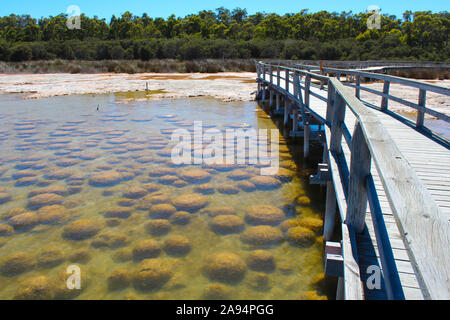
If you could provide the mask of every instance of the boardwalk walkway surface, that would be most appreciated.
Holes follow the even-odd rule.
[[[437,206],[437,212],[447,223],[444,227],[448,232],[450,217],[450,152],[449,145],[435,140],[423,134],[414,127],[398,120],[388,113],[370,108],[387,131],[401,153],[431,197]],[[403,293],[405,299],[429,299],[432,288],[425,289],[421,272],[417,264],[411,256],[411,252],[405,245],[406,240],[401,229],[401,222],[397,221],[374,161],[369,158],[370,173],[373,179],[390,245],[395,266]],[[370,206],[363,206],[366,212],[363,231],[355,233],[354,242],[357,254],[355,258],[359,267],[359,275],[363,290],[362,299],[388,299],[388,294],[383,277],[381,289],[370,289],[364,283],[372,273],[368,270],[369,266],[377,265],[384,273],[376,236],[376,229],[371,213]],[[330,120],[327,114],[329,94],[326,86],[309,86],[304,83],[312,80],[307,77],[298,87],[309,91],[307,101],[303,103],[303,96],[297,92],[301,89],[294,89],[295,81],[285,81],[286,77],[282,78],[278,69],[275,73],[271,68],[272,77],[265,75],[260,84],[267,82],[275,89],[274,94],[282,94],[289,95],[295,91],[294,96],[299,97],[300,103],[309,104],[309,109],[316,113],[315,117]],[[354,113],[346,112],[343,121],[349,133],[354,132],[355,126],[358,121]],[[343,156],[346,163],[350,164],[352,159],[350,142],[348,137],[341,142]],[[448,254],[438,259],[443,261],[444,267],[449,265]],[[447,280],[443,287],[447,286],[448,295],[448,282],[450,270],[444,270],[448,273],[442,277]],[[448,236],[444,234],[444,242],[448,241]],[[339,179],[335,172],[332,179]],[[336,192],[336,197],[339,203],[339,192]],[[283,107],[288,108],[289,103],[285,103]],[[274,105],[272,94],[270,103]],[[331,140],[329,132],[326,139]],[[406,201],[415,201],[414,198]]]

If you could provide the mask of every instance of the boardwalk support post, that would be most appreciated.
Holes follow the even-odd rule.
[[[424,115],[425,115],[424,111],[420,110],[419,109],[417,113],[416,126],[418,128],[422,128],[424,123]],[[419,98],[418,105],[421,107],[425,107],[426,99],[426,92],[424,89],[420,89],[419,94]]]
[[[348,192],[348,202],[346,218],[346,224],[350,225],[356,233],[360,233],[364,231],[367,202],[366,177],[370,174],[371,156],[359,120],[357,120],[352,137],[351,150],[351,163]]]
[[[385,80],[384,83],[383,88],[383,92],[384,96],[382,98],[381,105],[381,109],[382,111],[386,111],[388,108],[388,98],[389,97],[385,96],[389,94],[390,82],[391,81]]]

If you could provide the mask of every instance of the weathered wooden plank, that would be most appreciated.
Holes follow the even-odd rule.
[[[349,92],[347,88],[339,82],[331,80],[336,89],[343,95],[346,102],[359,119],[370,150],[390,203],[392,210],[398,221],[398,225],[405,238],[417,269],[420,273],[420,277],[429,297],[435,299],[450,299],[450,282],[449,278],[450,268],[449,255],[450,239],[447,221],[440,214],[438,206],[401,153],[377,117]]]

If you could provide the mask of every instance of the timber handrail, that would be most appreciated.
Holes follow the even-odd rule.
[[[357,263],[354,233],[363,232],[367,203],[369,202],[371,213],[377,222],[374,226],[382,265],[384,271],[388,297],[392,299],[404,298],[382,217],[379,213],[379,204],[370,171],[372,160],[375,165],[386,195],[421,285],[425,298],[438,299],[450,299],[450,263],[449,259],[450,237],[447,221],[435,202],[374,112],[360,101],[351,90],[337,79],[298,69],[258,62],[257,66],[258,82],[285,95],[296,107],[310,111],[312,115],[324,123],[331,171],[337,173],[332,175],[334,188],[343,226],[343,237],[346,233],[350,243],[343,243],[345,292],[346,299],[362,299],[362,290],[356,279],[359,275],[359,270],[354,269]],[[311,79],[316,79],[327,84],[328,97],[322,100],[327,102],[326,120],[319,116],[309,102]],[[345,122],[345,111],[347,107],[357,118],[351,137]],[[343,156],[342,146],[343,140],[343,136],[351,152],[351,160],[349,165]],[[299,77],[305,77],[304,85],[299,81]],[[270,72],[270,82],[266,78],[266,72]],[[285,82],[283,87],[280,82],[280,78]]]
[[[346,69],[323,67],[320,71],[317,66],[303,65],[295,65],[298,67],[309,71],[313,69],[318,72],[326,74],[336,74],[339,81],[341,76],[341,75],[352,76],[357,84],[347,83],[349,82],[343,83],[347,86],[355,88],[355,94],[357,98],[360,98],[360,90],[366,91],[378,95],[382,97],[380,109],[384,111],[388,110],[388,101],[391,100],[414,109],[418,112],[416,120],[416,127],[420,128],[424,128],[424,115],[428,114],[446,122],[450,122],[450,117],[445,114],[426,107],[426,94],[428,91],[443,95],[450,96],[450,88],[438,85],[410,79],[394,76],[364,71]],[[419,89],[418,102],[414,103],[410,101],[389,94],[390,84],[395,83]],[[383,91],[379,91],[374,89],[363,86],[361,80],[364,78],[373,79],[383,81]]]

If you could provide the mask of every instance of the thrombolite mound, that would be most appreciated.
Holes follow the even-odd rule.
[[[161,244],[157,241],[153,239],[149,239],[145,240],[141,240],[137,242],[133,249],[133,256],[134,260],[141,260],[145,259],[156,258],[161,252],[162,248]]]
[[[262,189],[273,189],[277,188],[281,185],[279,180],[271,176],[256,176],[252,178],[251,177],[250,182],[253,183],[257,188]]]
[[[93,237],[95,235],[102,229],[103,225],[99,220],[91,219],[79,219],[69,224],[65,227],[62,235],[65,238],[73,240],[82,240]]]
[[[58,205],[53,205],[49,206],[46,206],[38,210],[37,213],[38,222],[42,224],[59,224],[68,219],[70,215],[68,211],[65,207]]]
[[[219,206],[221,207],[210,207],[203,210],[202,209],[202,213],[206,213],[211,217],[215,217],[221,215],[236,215],[237,213],[235,209],[231,207],[223,206]]]
[[[173,175],[175,174],[175,170],[170,168],[157,167],[150,170],[149,171],[149,176],[152,177],[160,177],[166,175]]]
[[[135,287],[140,290],[149,290],[156,289],[162,286],[171,278],[173,274],[171,265],[168,261],[160,259],[147,259],[143,260],[134,274],[133,278],[133,282]]]
[[[282,231],[274,227],[265,225],[256,226],[247,228],[243,233],[241,233],[240,239],[245,243],[253,245],[272,245],[278,243],[282,240],[283,236]]]
[[[240,181],[237,183],[237,187],[242,190],[246,192],[251,192],[256,190],[256,185],[249,181]]]
[[[122,247],[126,245],[128,241],[128,237],[126,235],[120,234],[114,234],[110,233],[106,232],[108,233],[103,233],[96,236],[91,243],[91,246],[95,248],[115,248]]]
[[[229,194],[227,195],[236,194],[240,192],[240,189],[237,187],[233,185],[227,184],[222,184],[218,187],[218,191],[223,194]]]
[[[240,169],[232,171],[228,174],[228,178],[232,179],[233,180],[243,180],[250,179],[252,175],[249,171],[241,169]]]
[[[6,276],[13,276],[30,270],[34,267],[35,263],[33,258],[31,255],[24,252],[17,252],[8,256],[1,261],[0,266],[0,273]]]
[[[21,178],[17,180],[16,181],[15,186],[18,187],[24,187],[32,185],[37,183],[38,181],[39,180],[35,177],[24,177],[26,178]]]
[[[14,299],[21,300],[50,300],[54,298],[54,292],[52,282],[48,277],[44,276],[38,276],[31,278],[21,282],[15,294]]]
[[[0,192],[0,204],[3,204],[10,201],[12,198],[10,194],[5,192]]]
[[[36,172],[35,172],[31,170],[19,170],[21,171],[17,171],[11,175],[12,178],[16,180],[21,178],[30,177],[35,177],[37,176]]]
[[[298,217],[300,218],[295,218],[284,221],[280,226],[283,231],[287,231],[290,228],[299,226],[307,228],[317,233],[318,232],[322,229],[323,223],[322,219],[311,217]]]
[[[151,234],[157,236],[163,235],[168,233],[170,231],[171,227],[171,226],[168,220],[164,219],[155,219],[150,221],[145,225],[145,227],[146,231]]]
[[[60,264],[64,261],[64,254],[62,250],[57,247],[52,247],[44,249],[37,258],[37,266],[41,268],[46,268],[53,267]]]
[[[209,181],[211,178],[211,174],[204,170],[200,169],[184,169],[179,173],[179,177],[189,182],[194,183],[200,183]]]
[[[47,206],[59,204],[63,201],[63,197],[59,195],[52,193],[43,193],[45,194],[40,194],[28,199],[28,207],[34,209],[38,209],[42,207]]]
[[[6,220],[10,219],[10,218],[23,213],[27,212],[28,211],[23,208],[11,208],[1,215],[1,219],[5,219]]]
[[[44,178],[51,180],[63,180],[71,176],[73,172],[61,170],[51,170],[44,175]]]
[[[133,199],[138,199],[143,197],[149,192],[145,189],[140,187],[129,187],[123,192],[123,196],[124,198]]]
[[[264,250],[254,250],[256,251],[252,251],[248,257],[247,262],[248,266],[253,270],[258,271],[270,272],[274,270],[275,268],[275,263],[273,255],[270,251]]]
[[[100,187],[116,185],[120,183],[124,175],[116,171],[110,170],[107,171],[105,171],[93,174],[89,179],[89,183],[91,186]]]
[[[202,299],[203,298],[209,300],[225,300],[229,298],[230,289],[226,286],[222,284],[218,283],[213,283],[207,285],[204,290]]]
[[[258,206],[253,206],[249,209],[245,218],[249,224],[258,225],[277,225],[283,221],[286,217],[283,211],[276,207],[269,205],[256,205]]]
[[[274,176],[282,182],[287,182],[291,180],[292,180],[295,175],[295,172],[287,169],[285,168],[279,168],[277,173]]]
[[[188,212],[182,211],[178,211],[172,215],[170,219],[171,223],[177,225],[186,225],[190,223],[191,216]]]
[[[49,187],[32,190],[28,195],[29,198],[42,194],[56,194],[62,196],[64,196],[68,195],[68,190],[66,187],[58,185],[54,185],[56,186],[51,186]]]
[[[152,206],[150,210],[149,217],[155,219],[166,219],[170,218],[170,216],[176,212],[176,209],[173,205],[169,204],[157,204],[153,206]]]
[[[14,216],[9,219],[8,223],[16,230],[25,229],[30,228],[34,226],[38,223],[38,216],[33,212],[27,212]]]
[[[244,261],[237,255],[233,253],[228,252],[214,253],[205,260],[204,270],[210,279],[221,282],[228,282],[233,283],[241,281],[245,275],[247,267]]]
[[[167,254],[171,255],[178,256],[186,255],[191,249],[191,244],[188,238],[185,237],[180,235],[173,235],[167,237],[164,243],[164,250]]]
[[[310,197],[305,196],[302,196],[298,197],[296,201],[299,205],[304,206],[310,205],[311,201],[309,198]]]
[[[120,290],[126,288],[130,284],[131,278],[130,274],[129,274],[128,270],[124,269],[117,269],[110,274],[107,279],[108,285],[109,290]]]
[[[309,245],[313,243],[315,238],[314,232],[311,230],[307,228],[300,226],[296,226],[298,227],[292,227],[288,229],[287,234],[287,238],[288,238],[290,242],[300,245]]]
[[[172,202],[175,207],[179,210],[191,212],[194,212],[204,207],[208,204],[208,200],[203,195],[195,193],[190,193],[192,194],[184,194],[176,197],[172,199]]]
[[[88,249],[77,249],[68,256],[68,260],[72,262],[81,263],[85,263],[91,259],[91,255]]]
[[[211,220],[210,224],[210,228],[215,232],[219,234],[224,234],[237,233],[241,232],[244,228],[245,223],[243,219],[238,216],[234,215],[218,215]]]
[[[214,186],[210,184],[206,183],[204,184],[202,184],[195,187],[194,190],[199,193],[204,194],[213,194],[215,191]]]
[[[102,214],[107,218],[114,218],[127,219],[132,213],[132,209],[118,206],[109,209]]]
[[[12,226],[5,224],[0,224],[0,237],[5,236],[7,236],[13,233],[14,232],[14,228]]]

